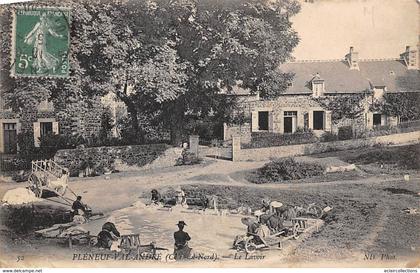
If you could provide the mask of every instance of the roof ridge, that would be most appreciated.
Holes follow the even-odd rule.
[[[301,63],[311,63],[330,62],[342,62],[347,60],[345,59],[327,59],[323,60],[297,60],[286,62],[286,64]],[[361,59],[357,61],[359,62],[380,61],[399,61],[402,59],[400,58],[373,58],[369,59]]]
[[[287,62],[285,63],[308,63],[325,62],[338,62],[345,61],[345,59],[328,59],[326,60],[298,60]]]
[[[362,59],[358,61],[363,61],[361,62],[366,61],[399,61],[403,59],[400,58],[374,58],[370,59]]]

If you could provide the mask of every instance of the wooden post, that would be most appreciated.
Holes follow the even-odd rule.
[[[68,239],[69,241],[69,248],[72,249],[72,235],[69,235]]]

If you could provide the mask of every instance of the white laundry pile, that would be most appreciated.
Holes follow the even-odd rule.
[[[121,250],[121,248],[119,247],[121,240],[122,239],[118,239],[118,240],[112,242],[110,249],[112,251],[120,252]]]
[[[327,167],[326,172],[326,173],[343,172],[356,170],[356,168],[355,164],[349,164],[351,165],[343,166],[331,166]]]
[[[6,193],[3,197],[1,201],[7,204],[12,205],[16,205],[30,203],[42,201],[44,199],[38,198],[36,197],[34,193],[30,190],[25,188],[17,188],[7,191]]]
[[[79,226],[74,226],[66,229],[57,236],[57,237],[62,238],[69,237],[67,236],[73,235],[73,236],[87,233],[87,231],[83,228]]]
[[[86,223],[86,218],[84,216],[80,215],[76,215],[73,217],[73,221],[72,222],[76,225]]]
[[[67,177],[68,176],[64,175],[59,178],[57,178],[51,175],[48,180],[49,181],[48,186],[49,188],[54,189],[58,191],[60,191],[60,189],[66,189],[67,185]]]
[[[132,207],[139,208],[145,208],[147,207],[145,203],[139,200],[140,201],[137,201],[131,205]]]

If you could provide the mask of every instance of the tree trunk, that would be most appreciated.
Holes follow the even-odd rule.
[[[170,131],[171,144],[175,146],[181,146],[183,141],[184,123],[184,110],[181,103],[178,101],[173,101],[175,102],[170,102],[167,107],[164,107],[166,113],[165,114]]]
[[[123,89],[122,92],[117,92],[116,94],[121,101],[126,105],[130,120],[131,126],[131,130],[130,134],[132,133],[134,140],[136,144],[144,144],[145,140],[144,134],[143,130],[139,127],[138,115],[138,111],[136,105],[128,95],[128,80],[126,79],[123,85]]]
[[[171,144],[175,146],[181,146],[183,142],[183,137],[182,130],[180,129],[181,128],[175,125],[177,124],[173,124],[173,125],[170,132]]]
[[[130,103],[126,103],[127,107],[127,112],[128,110],[131,125],[132,133],[133,131],[133,136],[135,139],[135,143],[140,144],[144,144],[145,140],[144,138],[144,134],[142,130],[139,125],[138,116],[138,112],[134,104]]]

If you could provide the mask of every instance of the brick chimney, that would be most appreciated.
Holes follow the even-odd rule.
[[[400,56],[405,63],[407,67],[407,69],[419,69],[418,56],[418,51],[414,48],[409,47],[411,46],[406,46],[406,51],[402,54]]]
[[[345,58],[348,63],[350,70],[359,70],[358,61],[358,52],[354,51],[354,47],[352,46],[351,45],[349,52],[345,57]]]

